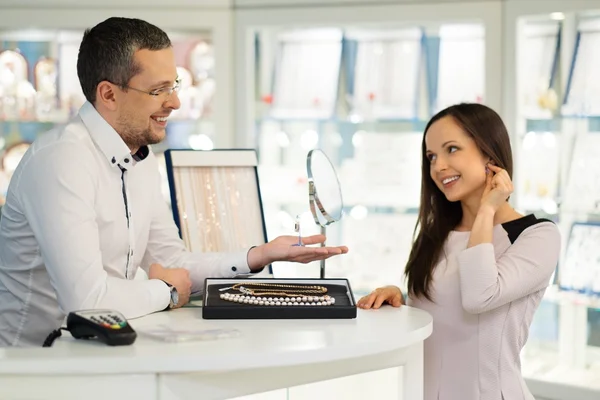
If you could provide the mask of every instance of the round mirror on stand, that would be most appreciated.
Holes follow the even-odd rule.
[[[318,149],[310,151],[307,156],[307,170],[309,189],[309,204],[315,223],[321,227],[321,234],[326,235],[326,226],[341,220],[343,216],[343,200],[340,183],[335,169],[330,160],[324,152]],[[325,260],[320,260],[320,277],[325,279]],[[324,242],[321,246],[325,246]]]

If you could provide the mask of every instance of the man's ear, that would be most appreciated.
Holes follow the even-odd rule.
[[[98,84],[96,92],[96,103],[103,103],[104,107],[112,111],[116,110],[116,97],[113,85],[107,81],[103,81]]]

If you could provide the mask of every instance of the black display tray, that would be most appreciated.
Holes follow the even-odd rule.
[[[278,279],[250,279],[246,278],[240,279],[207,278],[205,282],[202,315],[203,319],[351,319],[356,318],[357,312],[356,305],[348,279],[294,279],[290,278]],[[243,282],[275,283],[325,286],[328,290],[328,295],[335,297],[335,304],[326,306],[265,306],[235,303],[221,299],[220,295],[226,292],[218,290]]]

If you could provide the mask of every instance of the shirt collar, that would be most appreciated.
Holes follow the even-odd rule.
[[[143,160],[148,156],[149,152],[148,146],[142,146],[133,156],[130,152],[130,150],[120,136],[114,129],[98,112],[90,102],[85,102],[81,108],[79,114],[84,124],[87,128],[92,139],[100,149],[107,159],[111,166],[119,166],[125,169],[134,166],[138,162]]]

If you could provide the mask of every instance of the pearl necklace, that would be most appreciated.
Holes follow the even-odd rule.
[[[223,300],[245,304],[265,306],[325,306],[334,304],[336,299],[331,296],[323,294],[328,292],[326,287],[312,285],[308,286],[284,284],[277,284],[255,283],[246,282],[236,284],[231,287],[218,289],[223,291],[230,289],[237,290],[242,294],[228,293],[221,293],[219,297]]]
[[[336,299],[328,295],[322,296],[309,296],[287,297],[268,297],[247,295],[243,295],[228,293],[220,294],[220,298],[227,301],[253,305],[268,306],[324,306],[333,305]]]

